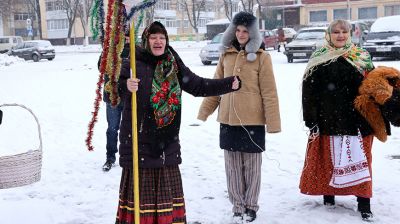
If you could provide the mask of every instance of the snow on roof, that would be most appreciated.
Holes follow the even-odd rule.
[[[398,26],[398,22],[400,19],[400,15],[396,15],[398,16],[390,16],[378,18],[372,25],[371,28],[371,32],[377,32],[396,31],[400,31],[400,27]]]
[[[228,24],[230,23],[229,19],[225,18],[226,19],[220,19],[212,21],[206,24],[207,25],[211,25],[224,24]]]

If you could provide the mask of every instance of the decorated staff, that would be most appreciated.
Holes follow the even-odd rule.
[[[134,213],[135,223],[140,223],[140,216],[139,193],[139,178],[138,155],[138,148],[137,117],[137,109],[136,92],[132,92],[132,98],[131,102],[132,110],[132,132],[133,140],[132,142],[133,158],[134,186]],[[136,61],[135,44],[130,44],[130,65],[131,79],[136,79]],[[130,43],[135,43],[135,29],[133,20],[130,29]]]
[[[104,7],[103,0],[95,0],[95,1],[91,10],[91,30],[93,34],[93,38],[99,38],[103,47],[103,52],[100,63],[100,72],[96,90],[96,96],[94,104],[94,109],[91,120],[89,124],[88,132],[86,140],[86,144],[90,152],[94,149],[92,142],[94,124],[96,123],[101,99],[101,92],[104,81],[104,75],[109,76],[109,80],[105,86],[105,90],[109,95],[112,106],[116,106],[120,102],[120,98],[118,94],[118,86],[117,84],[119,77],[121,66],[121,62],[120,53],[122,52],[125,42],[123,33],[127,28],[127,24],[133,17],[136,12],[141,12],[138,19],[138,23],[136,29],[139,27],[143,19],[145,9],[154,5],[158,1],[154,0],[145,0],[141,3],[132,7],[128,15],[122,0],[109,0],[107,7],[106,26],[105,31],[103,26],[104,22]]]

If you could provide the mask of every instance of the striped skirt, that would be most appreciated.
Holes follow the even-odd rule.
[[[140,214],[140,224],[182,224],[186,223],[185,207],[183,193],[181,175],[178,165],[161,168],[139,168]],[[116,224],[134,224],[134,212],[133,177],[132,169],[124,168],[123,167],[119,195],[119,204],[117,213]]]
[[[364,182],[355,186],[340,188],[335,188],[329,185],[333,171],[333,166],[330,148],[330,141],[329,136],[321,135],[311,142],[309,139],[304,166],[300,181],[300,189],[301,193],[311,195],[353,195],[368,198],[372,198],[372,181]],[[363,137],[364,154],[366,155],[369,166],[369,170],[372,178],[372,166],[371,168],[372,160],[371,149],[374,136],[370,135]]]

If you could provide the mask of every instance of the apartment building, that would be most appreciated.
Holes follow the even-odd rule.
[[[25,40],[32,39],[39,39],[39,34],[38,30],[39,26],[37,17],[34,10],[34,6],[29,2],[25,0],[14,0],[13,2],[14,4],[10,6],[10,10],[0,15],[0,36],[22,36]],[[44,0],[39,0],[39,7],[42,7],[42,4],[44,4]],[[43,22],[43,16],[42,19]]]
[[[60,0],[45,0],[45,9],[43,14],[45,15],[45,23],[42,24],[43,29],[45,34],[45,38],[50,40],[54,44],[66,44],[66,39],[68,35],[69,24],[66,12]],[[72,26],[71,33],[71,44],[82,44],[84,37],[84,30],[80,19],[78,16]]]
[[[400,0],[382,0],[378,1],[374,0],[296,0],[292,1],[278,0],[264,0],[262,4],[266,15],[265,18],[275,21],[275,25],[280,25],[292,27],[297,27],[315,25],[325,25],[336,19],[345,19],[356,20],[373,21],[380,17],[395,15],[400,15]]]
[[[400,0],[382,0],[378,1],[372,0],[260,0],[262,13],[257,15],[261,20],[260,24],[264,24],[264,27],[272,29],[279,25],[298,28],[304,26],[329,24],[334,19],[344,19],[372,21],[383,16],[400,15]],[[183,38],[194,37],[195,31],[190,24],[189,18],[186,9],[185,2],[189,3],[189,11],[191,11],[192,1],[178,0],[158,0],[153,9],[149,11],[146,15],[154,20],[161,21],[166,27],[170,35],[178,39],[179,37]],[[17,35],[21,36],[25,39],[38,38],[38,19],[26,0],[15,0],[11,12],[6,15],[0,15],[0,35]],[[41,9],[41,18],[42,38],[48,39],[57,44],[65,44],[69,25],[65,11],[62,6],[61,0],[39,0],[39,4]],[[205,7],[201,12],[199,18],[198,30],[200,34],[206,34],[206,24],[216,20],[226,18],[224,0],[206,0]],[[79,16],[73,25],[71,36],[71,43],[81,44],[83,41],[84,33]],[[131,6],[140,2],[139,0],[125,0],[124,2],[129,10]],[[240,11],[240,0],[233,0],[234,12]],[[27,19],[31,19],[32,31],[30,36],[27,27]],[[141,33],[145,26],[146,21],[150,18],[145,18],[144,22],[138,32]],[[109,0],[104,0],[106,6]]]
[[[194,37],[195,32],[194,28],[190,25],[189,15],[191,16],[192,10],[192,1],[178,0],[158,0],[151,12],[145,14],[150,16],[152,20],[156,20],[162,22],[166,27],[169,34],[177,39],[182,38],[186,39]],[[67,16],[65,10],[62,5],[62,0],[39,0],[42,20],[41,26],[43,39],[48,39],[55,44],[65,44],[69,26]],[[0,21],[0,34],[5,35],[17,35],[22,36],[26,39],[29,39],[26,22],[28,18],[32,18],[33,30],[33,37],[38,40],[37,29],[39,25],[34,15],[26,8],[27,0],[14,0],[16,1],[12,11],[9,16],[3,17]],[[212,21],[219,19],[226,18],[224,4],[224,0],[205,0],[204,9],[200,12],[197,29],[199,33],[203,35],[206,33],[206,24]],[[71,43],[82,44],[84,35],[84,32],[79,16],[73,25],[71,35]],[[124,2],[129,10],[132,5],[142,2],[138,0],[125,0]],[[234,10],[239,11],[238,7],[240,0],[233,0]],[[149,18],[144,18],[144,22],[138,32],[142,32]],[[188,3],[190,14],[187,13],[185,2]],[[104,0],[105,7],[109,0]]]
[[[196,32],[190,24],[190,22],[185,3],[183,2],[187,2],[190,13],[192,8],[191,1],[177,0],[159,0],[154,7],[154,11],[153,20],[160,21],[165,25],[168,32],[172,36],[180,36],[193,34]],[[204,8],[200,13],[198,23],[198,30],[200,34],[206,34],[206,24],[217,19],[225,18],[225,12],[224,7],[223,0],[206,0]],[[145,28],[143,23],[139,33]]]

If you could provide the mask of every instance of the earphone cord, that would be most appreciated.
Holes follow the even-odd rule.
[[[262,152],[266,151],[256,143],[251,136],[251,135],[244,125],[243,125],[242,121],[239,116],[237,112],[235,107],[234,100],[235,93],[232,93],[231,104],[232,105],[236,116],[239,120],[241,127],[245,130],[248,135],[248,136],[253,144],[258,147],[261,151]],[[280,170],[289,174],[294,175],[298,175],[288,170],[284,169],[281,168],[281,165],[279,161],[275,159],[271,158],[270,159],[266,153],[265,152],[265,156],[268,160],[276,162],[278,166],[277,165],[278,170]]]

